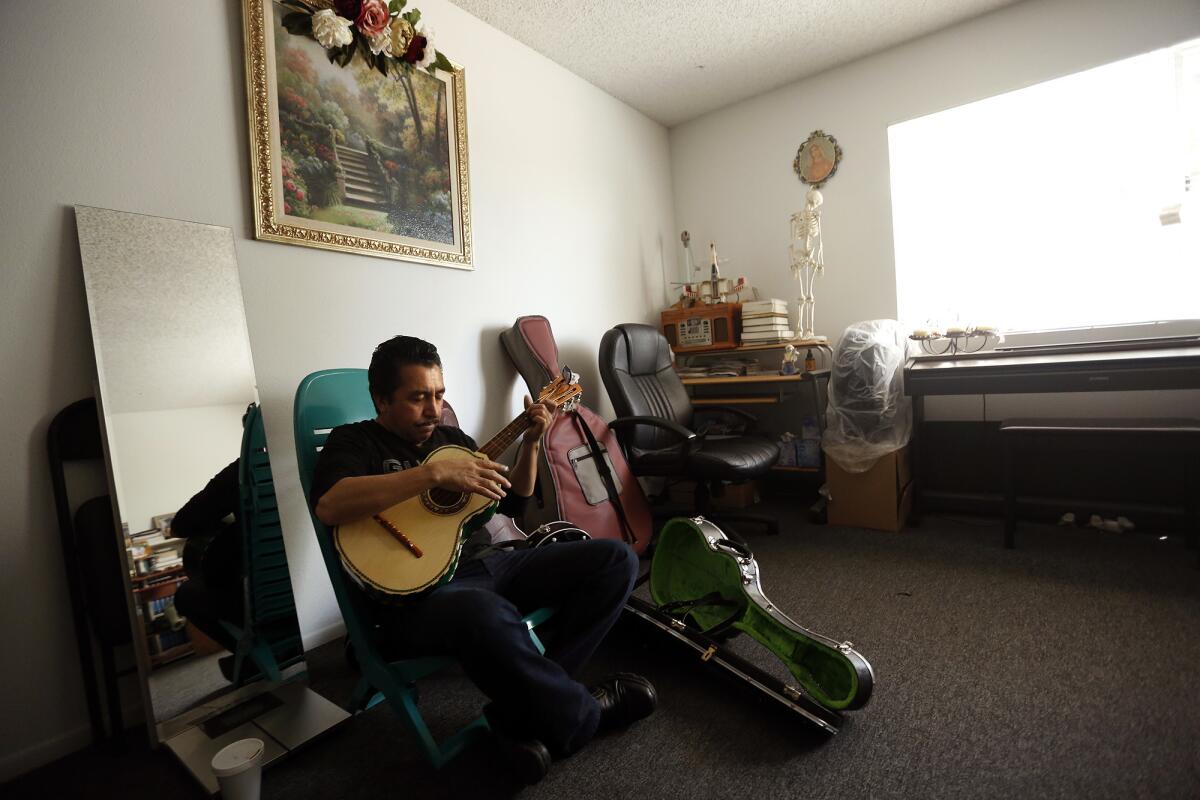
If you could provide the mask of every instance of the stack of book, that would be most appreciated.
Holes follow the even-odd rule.
[[[708,377],[708,368],[706,365],[686,366],[677,366],[674,368],[681,379],[691,378]]]
[[[760,374],[764,371],[762,365],[754,357],[726,357],[699,365],[683,366],[676,365],[676,372],[682,379],[712,377],[731,377]]]
[[[151,571],[155,572],[172,569],[176,567],[182,567],[183,561],[181,552],[177,550],[169,550],[165,552],[154,556]]]
[[[758,344],[788,341],[795,338],[795,334],[788,326],[788,305],[786,300],[777,299],[747,301],[742,304],[742,343],[747,344]]]
[[[183,540],[167,538],[165,532],[156,528],[136,533],[126,539],[128,550],[135,566],[137,575],[142,576],[182,566],[182,552]]]
[[[737,377],[745,374],[749,363],[755,360],[735,357],[717,359],[708,365],[708,377]]]

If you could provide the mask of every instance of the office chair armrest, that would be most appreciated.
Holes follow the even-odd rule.
[[[619,417],[609,423],[609,427],[617,433],[627,460],[632,465],[635,460],[630,448],[625,442],[622,431],[626,429],[633,429],[640,425],[644,425],[661,429],[678,437],[679,443],[683,445],[680,449],[679,471],[684,471],[688,461],[695,450],[704,440],[706,434],[693,432],[673,421],[658,417],[646,416]]]
[[[697,438],[697,434],[673,421],[658,417],[646,416],[619,417],[608,424],[609,428],[619,433],[626,428],[634,428],[639,425],[646,425],[662,429],[674,434],[682,441],[693,440]]]

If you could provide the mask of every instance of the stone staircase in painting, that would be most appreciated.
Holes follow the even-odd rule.
[[[369,156],[365,151],[338,145],[336,151],[339,162],[345,176],[345,204],[361,208],[385,213],[389,210],[386,204],[387,197],[382,179]]]

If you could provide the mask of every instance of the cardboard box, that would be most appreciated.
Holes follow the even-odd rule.
[[[912,490],[910,459],[910,447],[906,447],[882,457],[871,469],[863,473],[847,473],[831,458],[827,459],[826,479],[829,493],[828,524],[896,532],[903,528],[911,508]]]

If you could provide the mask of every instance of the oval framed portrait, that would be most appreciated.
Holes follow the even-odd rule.
[[[835,173],[842,156],[842,151],[835,138],[817,129],[801,144],[793,163],[793,168],[803,183],[819,187]]]

